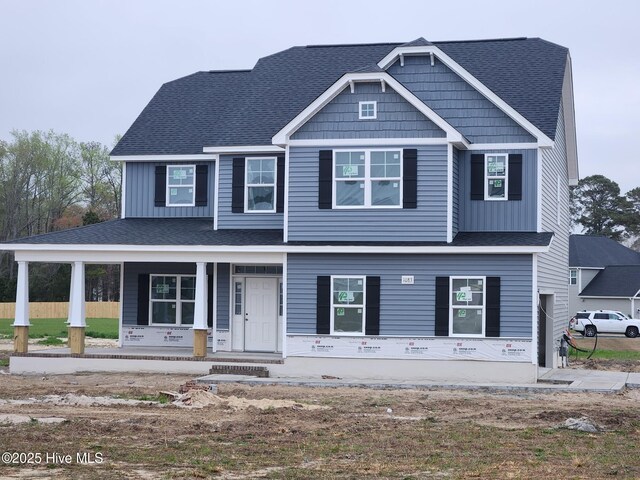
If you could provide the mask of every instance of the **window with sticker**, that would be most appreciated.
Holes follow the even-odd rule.
[[[486,282],[484,277],[452,277],[450,283],[451,290],[449,335],[464,336],[485,336],[485,286]]]
[[[195,165],[167,166],[167,206],[195,206]]]
[[[336,150],[334,154],[334,202],[334,208],[386,208],[401,207],[402,195],[402,154],[400,150],[362,150],[346,151]]]
[[[507,200],[508,196],[508,154],[485,154],[485,179],[486,183],[485,194],[485,200]]]
[[[193,325],[194,320],[195,300],[195,276],[179,275],[150,275],[150,325]]]
[[[331,289],[332,297],[331,334],[342,335],[364,335],[365,331],[365,289],[366,277],[335,276],[331,278],[332,284]]]

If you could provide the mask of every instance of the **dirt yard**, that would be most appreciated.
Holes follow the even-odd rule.
[[[199,409],[158,402],[160,391],[175,391],[190,378],[176,375],[93,374],[38,377],[8,376],[5,367],[0,375],[0,453],[5,452],[0,463],[0,478],[77,479],[240,478],[332,479],[337,478],[392,478],[415,479],[448,478],[640,478],[640,463],[637,447],[640,443],[639,389],[617,395],[591,394],[513,394],[470,391],[388,390],[221,385],[217,395],[199,391]],[[567,419],[586,415],[601,431],[590,433],[559,428]]]

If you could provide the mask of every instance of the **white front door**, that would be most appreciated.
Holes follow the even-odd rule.
[[[245,299],[245,351],[254,351],[275,352],[277,348],[278,290],[278,278],[246,278]]]

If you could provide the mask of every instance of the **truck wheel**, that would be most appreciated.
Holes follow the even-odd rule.
[[[634,338],[638,336],[639,332],[637,327],[629,326],[631,327],[627,327],[625,334],[627,338]]]
[[[589,326],[585,326],[584,331],[584,336],[587,337],[594,337],[596,334],[596,327],[592,325],[587,325]]]

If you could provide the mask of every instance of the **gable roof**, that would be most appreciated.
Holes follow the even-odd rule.
[[[640,265],[634,265],[630,266],[610,266],[599,272],[580,294],[580,296],[584,296],[605,297],[609,296],[614,297],[634,297],[640,290]]]
[[[272,137],[340,78],[347,73],[376,70],[374,66],[394,49],[401,46],[419,47],[431,45],[425,39],[418,39],[413,42],[351,45],[328,45],[295,47],[260,59],[252,70],[201,72],[164,84],[112,151],[112,156],[176,154],[199,154],[207,146],[270,145]],[[551,139],[555,137],[567,49],[539,39],[518,39],[451,42],[434,42],[435,45],[473,75]]]
[[[569,242],[569,266],[587,268],[587,267],[598,268],[603,268],[612,265],[640,265],[640,253],[632,250],[607,237],[591,235],[571,235]]]

